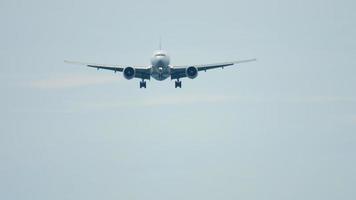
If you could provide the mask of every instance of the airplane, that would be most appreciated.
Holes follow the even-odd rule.
[[[151,59],[151,65],[145,67],[139,66],[133,66],[129,65],[125,66],[121,65],[115,65],[97,64],[85,63],[73,61],[65,61],[66,63],[84,65],[88,67],[96,68],[97,70],[101,69],[110,70],[115,72],[122,72],[124,77],[128,80],[135,78],[141,79],[139,86],[141,88],[146,88],[146,80],[150,80],[152,76],[152,78],[156,80],[161,81],[165,80],[170,77],[172,81],[175,80],[175,88],[182,88],[182,83],[179,79],[187,77],[191,79],[195,79],[198,75],[198,71],[205,71],[212,69],[220,68],[224,69],[224,67],[231,66],[237,64],[255,61],[257,59],[238,60],[240,61],[225,62],[209,64],[190,65],[180,66],[175,66],[170,64],[170,58],[167,52],[162,49],[160,43],[160,50],[154,51],[153,55]]]

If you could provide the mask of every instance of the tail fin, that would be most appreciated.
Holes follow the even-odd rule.
[[[160,36],[159,41],[159,50],[162,50],[162,38]]]

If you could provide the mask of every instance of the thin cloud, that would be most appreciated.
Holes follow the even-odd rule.
[[[356,115],[354,115],[352,116],[351,117],[352,122],[356,124]]]
[[[167,96],[163,96],[160,98],[152,98],[147,100],[143,102],[141,102],[143,106],[148,106],[167,105],[179,105],[186,104],[207,103],[214,103],[225,102],[234,100],[238,99],[234,97],[226,95],[215,95],[193,94],[189,94],[187,95],[179,96],[175,95]]]
[[[86,86],[90,85],[101,84],[105,84],[117,81],[120,80],[116,77],[118,76],[94,75],[65,75],[67,76],[54,77],[46,79],[41,80],[37,80],[30,82],[30,86],[34,88],[41,89],[60,89],[73,88]]]
[[[269,103],[307,104],[314,104],[337,103],[356,102],[355,99],[347,97],[329,96],[314,96],[316,97],[309,96],[294,98],[282,98],[250,97],[246,97],[228,94],[193,94],[173,95],[168,94],[164,95],[161,95],[144,98],[131,99],[131,98],[124,99],[120,99],[120,101],[96,102],[80,103],[82,104],[77,106],[86,109],[96,109],[94,110],[107,109],[121,108],[128,107],[144,107],[167,106],[176,106],[194,104],[206,104],[239,102],[240,103],[254,104]]]
[[[355,98],[343,96],[305,96],[307,97],[295,98],[293,100],[294,102],[299,103],[351,103],[356,102]]]
[[[175,106],[191,104],[201,104],[212,103],[210,104],[217,103],[230,102],[239,100],[240,99],[234,96],[224,95],[216,95],[194,94],[186,94],[184,95],[164,95],[151,97],[143,99],[142,98],[131,100],[133,99],[129,99],[118,101],[105,102],[97,103],[93,103],[81,104],[84,108],[91,109],[109,109],[113,108],[132,107],[144,107],[167,106]]]

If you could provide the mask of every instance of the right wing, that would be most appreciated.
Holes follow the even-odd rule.
[[[129,66],[112,65],[102,64],[86,63],[74,61],[63,61],[66,63],[71,64],[82,65],[93,68],[100,69],[110,70],[115,72],[123,72],[126,66],[127,67]],[[146,79],[150,79],[150,68],[138,66],[132,66],[135,70],[135,78]]]
[[[204,71],[217,68],[222,68],[233,65],[241,63],[244,63],[256,61],[256,59],[249,59],[247,60],[242,60],[230,62],[218,63],[212,64],[208,64],[196,65],[194,66],[198,68],[198,71]]]
[[[172,72],[171,79],[177,79],[186,77],[186,69],[189,67],[196,67],[198,71],[204,71],[206,72],[208,70],[218,68],[223,68],[229,66],[235,65],[235,64],[251,62],[256,61],[256,59],[249,59],[247,60],[243,60],[228,62],[217,63],[211,64],[203,64],[195,65],[179,66],[175,66],[172,68]]]

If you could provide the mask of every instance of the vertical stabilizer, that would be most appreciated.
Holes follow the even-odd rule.
[[[162,50],[162,38],[160,36],[159,41],[159,50]]]

